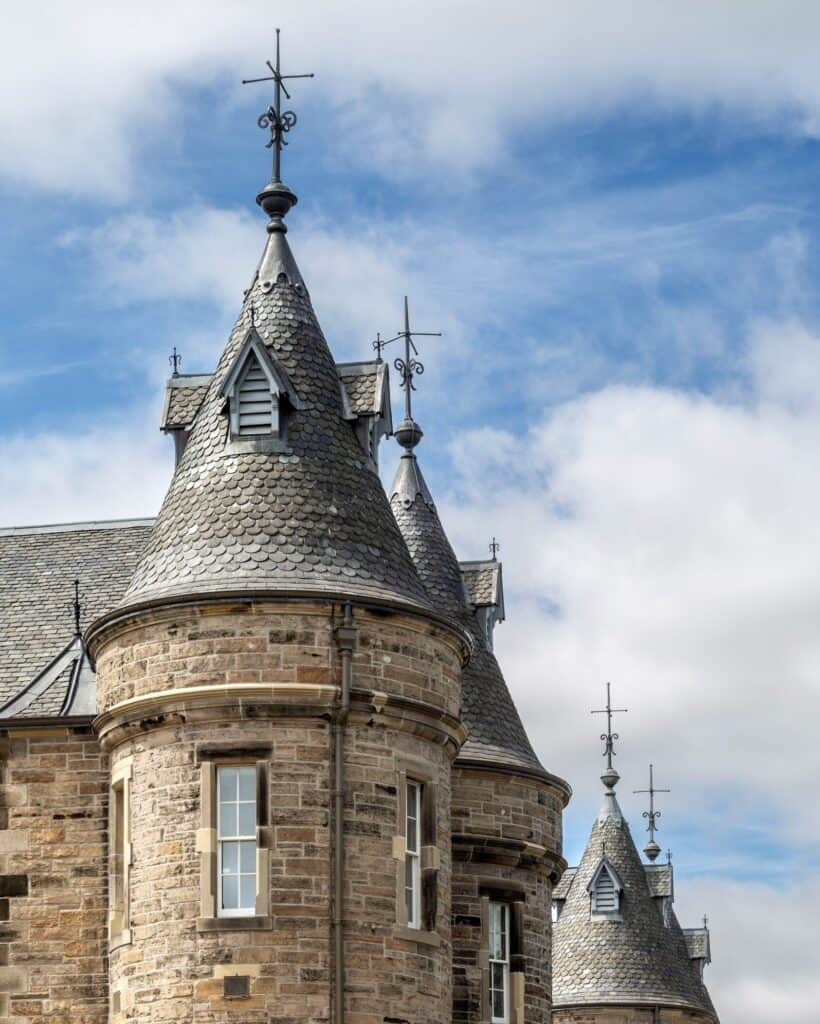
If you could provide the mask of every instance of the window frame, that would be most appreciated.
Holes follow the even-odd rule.
[[[405,816],[404,824],[405,846],[405,875],[404,884],[407,927],[416,930],[422,930],[422,920],[421,825],[421,813],[424,784],[412,778],[405,778]],[[409,839],[411,821],[415,827],[415,847],[411,849]],[[415,817],[410,813],[410,793],[415,793]]]
[[[133,772],[133,757],[128,757],[116,764],[112,770],[109,792],[109,951],[131,942],[130,915],[130,881],[132,858],[131,827],[131,783]]]
[[[259,849],[258,830],[259,807],[256,789],[257,767],[252,763],[216,764],[215,776],[216,796],[216,873],[217,877],[216,892],[216,917],[223,918],[251,917],[256,916],[256,908],[259,889],[259,878],[258,853]],[[226,843],[235,843],[239,848],[237,854],[237,865],[239,869],[236,873],[231,872],[229,876],[237,878],[237,899],[241,904],[241,879],[251,874],[241,871],[242,843],[254,843],[254,862],[253,881],[254,901],[251,907],[242,906],[227,908],[223,906],[223,884],[225,876],[223,872],[223,853]],[[253,818],[253,835],[239,834],[237,821],[237,835],[222,835],[222,804],[236,806],[238,819],[240,806],[252,803],[254,809]],[[221,779],[226,771],[237,771],[237,799],[232,801],[223,801],[221,797],[222,791]],[[240,800],[239,784],[239,774],[243,770],[253,772],[254,800]]]
[[[270,773],[274,750],[270,744],[227,744],[218,743],[198,746],[194,755],[200,771],[200,825],[196,835],[196,849],[200,856],[200,909],[196,924],[197,932],[204,933],[226,931],[268,930],[274,926],[271,914],[271,851],[273,847],[273,831],[270,824]],[[254,766],[256,771],[256,891],[255,906],[252,912],[220,914],[218,910],[221,868],[217,844],[218,812],[217,771],[220,766],[241,767]]]
[[[488,933],[489,953],[488,957],[489,1007],[491,1024],[510,1024],[511,952],[511,915],[509,903],[491,900],[488,907]],[[498,990],[494,985],[494,966],[501,965],[503,1009],[501,1017],[495,1013],[494,994]],[[501,913],[502,956],[494,956],[493,941],[494,936],[493,919],[495,909]]]

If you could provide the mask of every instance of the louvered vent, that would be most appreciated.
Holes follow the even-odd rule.
[[[256,356],[251,351],[238,391],[238,431],[240,436],[268,434],[273,433],[273,406],[270,385]]]
[[[618,900],[614,882],[608,871],[602,870],[595,885],[594,896],[594,909],[598,912],[604,913],[617,911],[618,907]]]

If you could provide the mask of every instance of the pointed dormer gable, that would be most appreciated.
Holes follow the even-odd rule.
[[[249,331],[224,380],[220,393],[226,400],[226,411],[228,418],[228,442],[234,450],[271,451],[286,451],[289,412],[303,407],[284,367],[274,351],[266,347],[254,326]]]
[[[620,907],[624,886],[619,874],[610,860],[604,854],[587,886],[587,890],[590,895],[590,912],[593,920],[621,921]]]

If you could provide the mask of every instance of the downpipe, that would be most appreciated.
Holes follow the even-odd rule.
[[[334,1024],[344,1024],[345,1012],[345,977],[344,897],[345,887],[344,810],[345,776],[344,747],[345,731],[350,708],[353,670],[352,658],[356,637],[351,604],[347,602],[343,608],[342,624],[334,629],[334,634],[341,662],[341,693],[332,728],[334,749],[333,758],[333,784],[332,789],[334,828],[333,859],[334,881],[333,932],[334,962],[333,1010],[332,1017]]]

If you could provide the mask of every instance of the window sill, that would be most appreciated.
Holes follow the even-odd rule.
[[[435,932],[430,932],[405,926],[395,926],[393,933],[395,937],[406,941],[410,941],[431,947],[438,947],[441,942],[440,936]]]
[[[196,924],[196,930],[200,933],[207,933],[237,931],[248,931],[271,930],[273,926],[273,918],[269,916],[236,916],[238,917],[198,918]]]
[[[109,938],[108,949],[110,954],[123,946],[132,944],[131,929],[126,929],[121,932]]]

